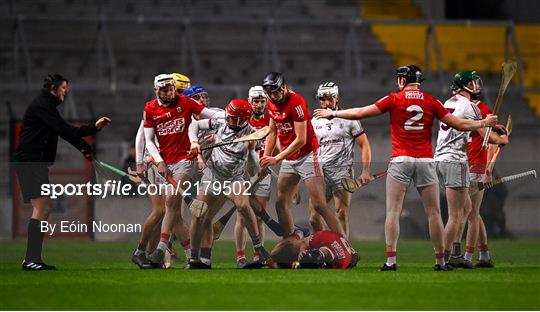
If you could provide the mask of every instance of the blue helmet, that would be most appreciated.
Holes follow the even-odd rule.
[[[202,93],[207,93],[207,92],[204,87],[203,87],[199,85],[194,85],[189,88],[185,89],[183,92],[184,95],[190,97],[190,98],[194,96],[195,95]]]

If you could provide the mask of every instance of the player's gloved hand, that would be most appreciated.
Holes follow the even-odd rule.
[[[334,112],[335,114],[335,111],[328,109],[315,109],[314,113],[314,117],[320,119],[318,118],[322,118],[331,119],[335,117]]]
[[[361,182],[362,185],[366,185],[370,183],[372,180],[373,179],[369,171],[363,171],[359,178]]]
[[[197,155],[201,153],[201,149],[200,144],[196,141],[192,141],[191,144],[190,149],[190,153],[196,155]]]
[[[103,117],[96,121],[95,125],[97,129],[101,129],[111,124],[111,119],[107,117]]]
[[[486,126],[490,127],[496,125],[498,121],[498,116],[490,114],[488,114],[485,119],[482,120],[483,124]]]

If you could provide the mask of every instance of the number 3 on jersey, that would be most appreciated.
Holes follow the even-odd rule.
[[[446,131],[450,129],[451,128],[447,125],[441,122],[441,125],[440,126],[443,131]],[[447,108],[450,114],[454,114],[452,113],[456,110],[453,108]]]
[[[424,113],[421,107],[417,105],[411,105],[406,108],[406,111],[410,114],[414,114],[413,116],[406,121],[405,121],[404,125],[404,129],[407,130],[422,130],[424,129],[424,125],[423,123],[419,123],[413,124],[417,122],[422,119]]]

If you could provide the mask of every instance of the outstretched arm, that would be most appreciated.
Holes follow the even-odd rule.
[[[355,120],[381,115],[382,111],[374,104],[368,106],[348,109],[344,110],[317,109],[314,112],[314,117],[319,118],[325,118],[330,119],[334,118],[353,119]]]
[[[451,127],[461,131],[472,131],[477,129],[495,125],[498,119],[496,115],[489,115],[484,119],[480,120],[476,120],[459,118],[449,113],[440,119],[444,123]]]
[[[206,108],[204,108],[199,115],[201,118],[212,119],[225,119],[225,111],[220,111],[222,110],[216,111],[218,110],[213,110]]]

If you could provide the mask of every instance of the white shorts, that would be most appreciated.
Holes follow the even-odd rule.
[[[471,173],[470,171],[469,176],[469,181],[472,182],[483,182],[485,180],[486,174],[484,173]]]
[[[168,170],[171,172],[172,176],[176,178],[180,175],[184,174],[190,177],[190,178],[196,175],[195,174],[197,169],[197,164],[196,160],[185,159],[180,161],[176,163],[170,164],[167,165]]]
[[[468,164],[467,162],[456,162],[438,161],[436,163],[437,173],[439,177],[440,184],[446,187],[451,188],[458,188],[469,187],[470,183],[470,178]]]
[[[247,187],[247,184],[241,176],[237,177],[233,177],[223,178],[218,177],[213,174],[209,167],[208,167],[203,170],[203,175],[200,181],[199,194],[205,195],[209,195],[218,196],[225,193],[223,192],[229,187],[233,188],[233,183],[238,184],[239,181],[243,186]]]
[[[436,165],[432,158],[418,158],[407,156],[400,156],[391,159],[388,168],[388,175],[400,183],[409,185],[414,180],[414,187],[421,187],[431,185],[437,183]]]
[[[323,169],[326,185],[326,190],[331,194],[338,190],[344,190],[341,180],[344,178],[354,178],[354,171],[352,166],[348,166],[346,167],[323,167]]]
[[[265,197],[269,198],[271,193],[271,186],[272,176],[269,174],[264,178],[252,189],[251,194],[256,196]]]
[[[302,180],[305,180],[312,177],[323,177],[322,165],[319,161],[318,151],[317,150],[300,158],[293,160],[283,160],[280,170],[280,174],[283,173],[291,173],[300,176]]]

